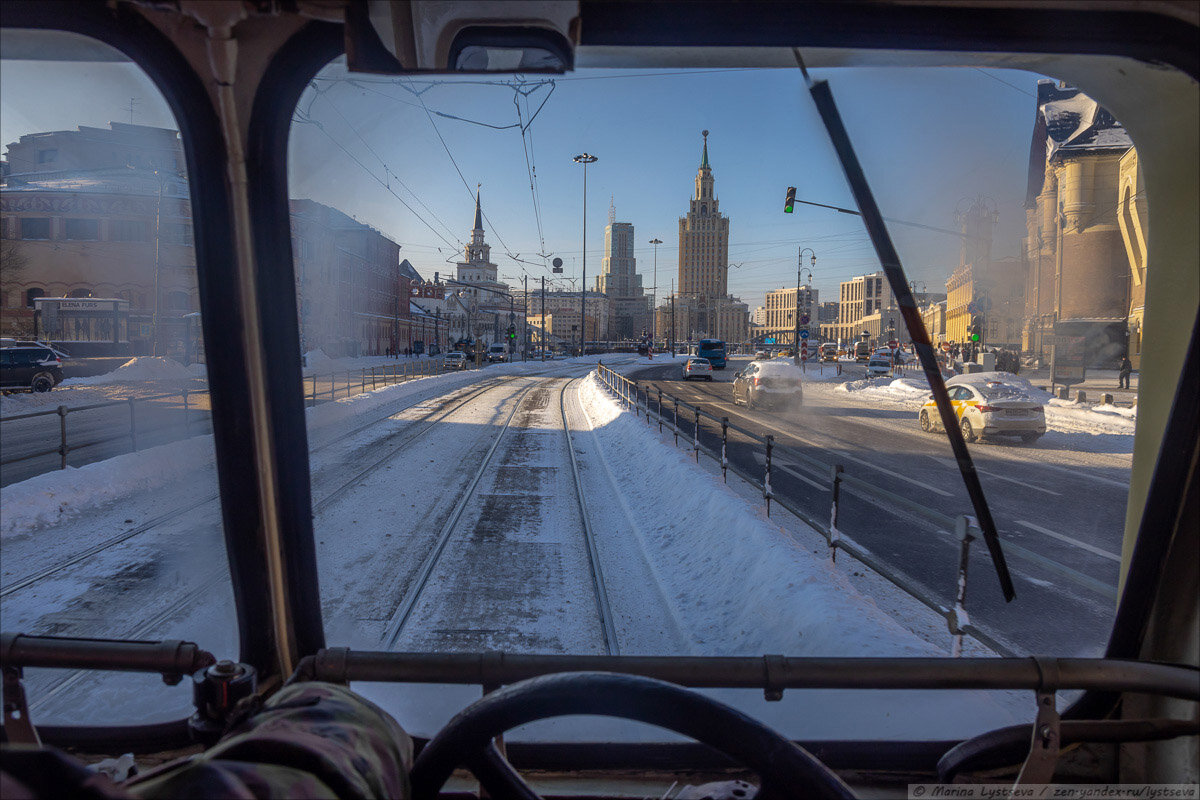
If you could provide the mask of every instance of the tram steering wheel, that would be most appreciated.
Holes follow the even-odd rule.
[[[690,737],[717,750],[755,771],[762,780],[757,800],[802,796],[811,800],[849,800],[855,796],[841,779],[813,756],[766,725],[718,701],[674,684],[639,676],[599,672],[578,672],[547,675],[519,682],[492,693],[462,710],[430,741],[417,758],[410,776],[415,800],[434,799],[455,768],[466,765],[493,799],[537,800],[538,796],[497,749],[492,739],[510,729],[537,720],[569,715],[599,715],[633,720],[655,725]]]

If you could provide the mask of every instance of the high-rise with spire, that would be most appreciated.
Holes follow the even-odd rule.
[[[687,215],[679,219],[679,293],[686,296],[714,298],[725,297],[728,292],[728,253],[729,219],[720,213],[707,147],[708,130],[705,130],[701,160],[695,180],[695,189]]]
[[[509,286],[498,281],[497,264],[490,262],[490,246],[485,242],[480,194],[477,189],[474,223],[468,243],[464,247],[465,261],[456,263],[457,280],[471,286],[457,288],[467,296],[472,308],[480,312],[479,319],[471,321],[476,333],[484,340],[499,341],[500,330],[508,326],[509,303],[504,297],[483,288],[508,293]]]
[[[721,214],[707,147],[709,131],[705,130],[701,157],[687,214],[679,219],[678,283],[674,300],[674,314],[665,305],[656,310],[658,330],[667,331],[673,320],[675,342],[692,341],[701,338],[717,338],[731,342],[744,342],[748,334],[748,306],[728,294],[728,275],[729,219]]]

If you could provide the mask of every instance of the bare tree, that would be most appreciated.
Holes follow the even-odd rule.
[[[21,284],[23,275],[29,264],[28,256],[23,250],[18,242],[6,239],[0,239],[0,287],[7,291]],[[3,323],[0,327],[4,335],[24,338],[32,335],[32,318],[2,313],[7,309],[0,309],[0,314],[3,314]],[[17,305],[21,305],[18,299]]]

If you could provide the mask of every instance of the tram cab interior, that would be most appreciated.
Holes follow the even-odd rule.
[[[176,116],[191,179],[196,268],[223,528],[213,559],[227,560],[236,616],[232,649],[211,651],[203,632],[164,642],[93,640],[3,632],[5,796],[373,796],[452,797],[805,797],[906,796],[909,783],[1196,784],[1200,777],[1200,434],[1199,219],[1200,16],[1191,2],[593,2],[465,2],[353,0],[53,0],[8,0],[0,10],[7,58],[88,62],[90,40],[110,47],[146,71]],[[296,304],[277,299],[295,285],[288,221],[289,131],[299,98],[320,70],[339,57],[361,76],[567,73],[583,66],[632,70],[760,68],[806,69],[827,77],[836,96],[839,71],[856,67],[1024,69],[1070,81],[1103,101],[1136,139],[1153,219],[1148,247],[1155,269],[1147,291],[1138,419],[1114,623],[1101,653],[1090,659],[1049,652],[1010,658],[861,658],[541,655],[382,652],[327,639],[320,601]],[[786,734],[709,696],[720,688],[741,690],[765,703],[835,688],[845,703],[883,691],[1005,691],[1025,699],[1028,722],[962,739],[880,737],[869,719],[839,739]],[[141,724],[114,713],[112,723],[39,724],[21,676],[39,668],[72,668],[194,685],[197,707],[192,717]],[[369,683],[456,688],[460,712],[441,730],[417,730],[398,703],[381,711],[350,692]],[[599,714],[674,732],[661,740],[588,741],[588,736],[505,741],[509,730],[543,719],[592,720]],[[320,707],[323,701],[345,717],[315,715],[298,723],[337,733],[234,750],[221,734],[253,728],[257,719]],[[194,771],[172,784],[170,766],[208,751],[237,763],[245,795]],[[156,769],[98,790],[79,766],[129,752]],[[245,772],[254,760],[308,777],[288,790]],[[755,99],[768,104],[810,104],[801,93]]]

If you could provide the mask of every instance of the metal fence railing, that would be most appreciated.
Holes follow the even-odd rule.
[[[0,456],[0,468],[57,455],[57,467],[48,466],[42,471],[67,469],[70,455],[103,445],[111,445],[101,458],[114,456],[112,445],[125,442],[124,452],[136,452],[144,448],[209,432],[211,425],[207,388],[70,406],[60,405],[52,409],[0,417],[0,438],[8,440]],[[363,392],[439,373],[444,370],[444,360],[438,357],[303,377],[305,405],[309,407],[349,396],[356,390]],[[13,434],[13,423],[34,419],[57,417],[57,423],[49,430],[22,431],[23,435],[46,440],[47,447],[21,448]],[[101,419],[94,414],[89,424],[69,424],[71,419],[80,420],[85,413],[121,407],[129,409],[127,417],[122,413],[122,422],[111,416]],[[97,432],[96,427],[108,429],[110,433]],[[119,424],[120,432],[113,430]]]
[[[821,519],[790,498],[776,493],[771,483],[776,444],[774,435],[763,436],[730,423],[728,416],[719,416],[656,387],[653,391],[599,364],[596,373],[599,381],[618,401],[650,425],[655,417],[661,433],[667,426],[677,446],[682,435],[698,464],[701,454],[712,458],[720,468],[725,481],[730,471],[761,491],[769,515],[774,502],[818,532],[825,540],[832,561],[840,549],[946,620],[952,639],[952,655],[961,656],[962,636],[970,636],[1002,656],[1015,656],[1011,649],[970,623],[966,608],[969,550],[980,529],[973,515],[950,517],[846,472],[842,464],[829,465],[792,448],[787,456],[830,475],[831,504],[827,519]],[[955,599],[950,603],[942,602],[928,589],[855,542],[838,528],[839,516],[849,492],[911,514],[955,535],[958,546],[955,584],[949,594]],[[1007,542],[1004,548],[1013,556],[1037,564],[1084,587],[1115,599],[1115,589],[1075,570]],[[763,466],[761,473],[751,474],[728,460],[728,444],[731,431],[762,446]]]

